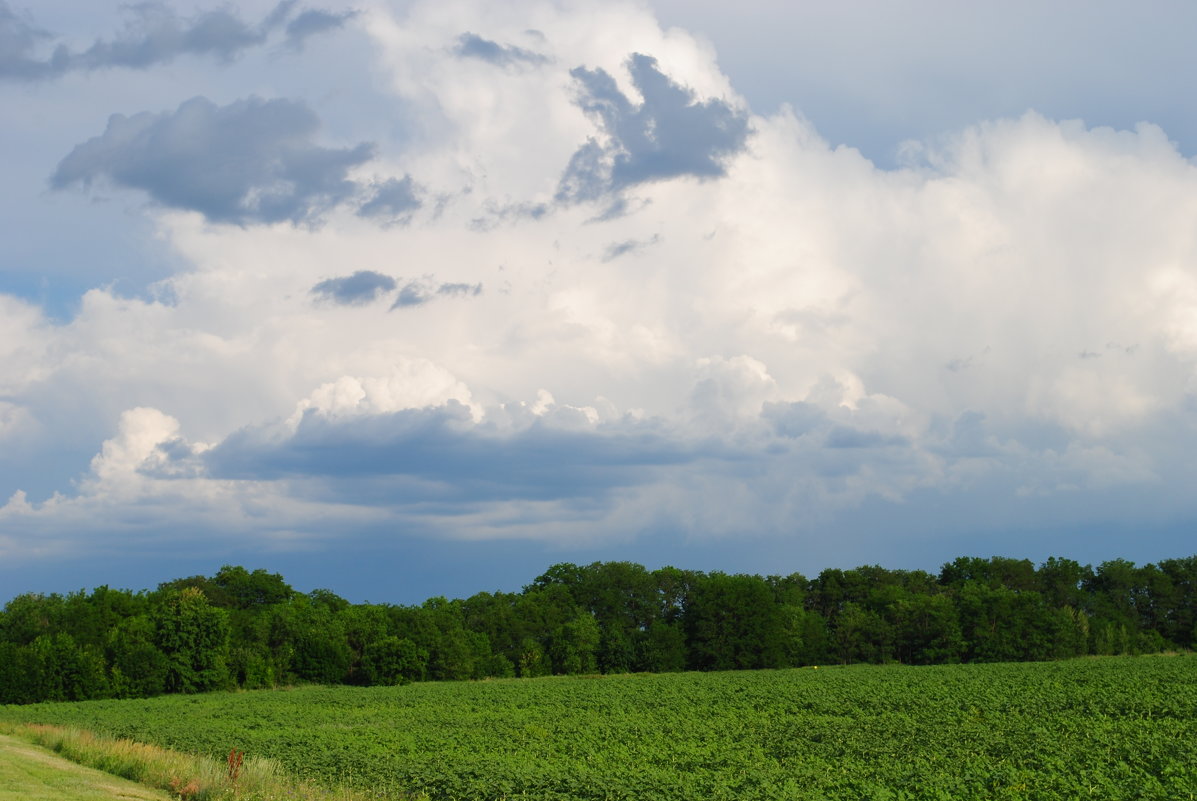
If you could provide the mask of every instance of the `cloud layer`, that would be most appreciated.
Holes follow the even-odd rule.
[[[178,268],[134,298],[98,281],[70,321],[51,323],[35,304],[0,295],[0,438],[18,458],[51,450],[63,435],[89,450],[55,492],[29,490],[10,463],[0,513],[0,554],[17,560],[131,536],[228,537],[266,547],[328,547],[329,539],[377,541],[396,529],[426,537],[588,543],[671,537],[805,540],[851,519],[884,545],[886,525],[949,543],[975,506],[974,529],[1197,518],[1188,453],[1197,442],[1197,170],[1155,125],[1117,131],[1027,112],[906,145],[901,166],[883,170],[850,148],[832,147],[793,109],[755,115],[725,78],[708,46],[632,4],[585,4],[586,13],[529,1],[515,16],[482,3],[449,2],[347,15],[275,9],[293,38],[344,25],[363,31],[395,114],[355,135],[317,99],[259,95],[184,100],[175,110],[112,115],[104,131],[64,154],[50,180],[59,193],[148,197],[147,213]],[[3,53],[12,71],[45,37],[3,6]],[[201,19],[166,16],[166,30],[198,31]]]

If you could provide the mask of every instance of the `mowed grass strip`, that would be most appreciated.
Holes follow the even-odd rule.
[[[0,735],[0,801],[169,801],[171,796],[109,774],[73,763],[44,748],[4,735]]]
[[[118,794],[93,796],[102,799],[180,799],[184,801],[372,801],[377,797],[331,782],[321,787],[289,776],[273,760],[254,756],[246,758],[237,751],[238,759],[219,760],[196,754],[185,753],[129,739],[100,735],[74,727],[0,722],[1,737],[24,748],[23,753],[41,757],[57,766],[85,770],[99,777],[97,787],[108,790],[117,789]],[[26,788],[18,787],[12,797],[4,793],[0,783],[0,801],[43,797],[30,794]],[[74,801],[76,796],[57,793],[53,789],[45,798],[63,798]],[[142,794],[130,794],[128,787],[138,788]]]

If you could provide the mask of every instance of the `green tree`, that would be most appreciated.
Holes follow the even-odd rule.
[[[908,664],[937,664],[958,662],[964,653],[965,645],[955,604],[945,595],[919,594],[911,595],[897,603],[894,610],[896,646],[899,660]]]
[[[1003,587],[1013,591],[1036,590],[1038,585],[1033,563],[1026,559],[1018,560],[1004,557],[994,556],[987,559],[972,557],[960,557],[953,561],[942,566],[939,577],[939,584],[958,587],[968,582],[980,583],[992,588]]]
[[[1167,583],[1160,582],[1158,586],[1167,588],[1167,597],[1163,597],[1155,585],[1148,588],[1153,609],[1158,610],[1155,615],[1155,626],[1165,639],[1179,647],[1197,647],[1197,554],[1191,557],[1164,560],[1158,563],[1158,570],[1168,578]]]
[[[1056,608],[1069,607],[1076,609],[1081,607],[1084,601],[1084,584],[1092,580],[1093,572],[1089,565],[1081,565],[1073,560],[1051,557],[1039,566],[1036,576],[1037,588],[1049,605]]]
[[[286,602],[295,594],[293,589],[284,581],[282,575],[269,573],[262,569],[257,569],[251,572],[240,566],[224,565],[211,580],[211,584],[219,588],[223,599],[231,606],[241,609],[252,609]]]
[[[549,654],[553,664],[553,672],[561,674],[588,674],[598,672],[597,654],[600,642],[601,634],[598,624],[590,613],[582,611],[571,620],[558,627],[550,641]]]
[[[61,596],[54,594],[47,596],[39,594],[27,593],[15,597],[5,606],[3,615],[0,619],[0,634],[4,640],[19,645],[29,645],[40,636],[53,633],[59,629],[64,604]]]
[[[639,660],[645,670],[653,672],[676,672],[685,670],[688,658],[685,634],[680,624],[670,623],[662,620],[652,622],[642,641],[642,654]]]
[[[538,641],[530,637],[526,637],[521,643],[519,659],[517,663],[518,675],[524,678],[529,678],[550,675],[551,671],[551,662],[545,655],[542,647]]]
[[[110,630],[106,645],[106,654],[110,669],[113,694],[121,698],[134,698],[155,696],[167,692],[168,659],[156,645],[156,628],[148,613],[125,618]]]
[[[783,667],[787,662],[787,633],[786,620],[780,607],[774,602],[773,593],[768,584],[759,576],[731,575],[715,572],[698,581],[687,604],[685,622],[692,668],[703,670],[722,670]]]
[[[424,679],[429,655],[420,649],[410,640],[390,635],[367,644],[362,655],[362,668],[369,685],[395,685]]]
[[[837,661],[845,664],[858,662],[883,663],[894,658],[894,645],[895,633],[892,625],[879,614],[853,601],[848,601],[835,619],[831,627],[833,654]]]
[[[272,654],[287,679],[325,684],[340,683],[347,679],[353,658],[341,620],[328,606],[302,594],[296,594],[289,602],[270,607],[270,623],[268,641]]]
[[[450,601],[441,596],[426,601],[422,608],[423,617],[430,625],[428,646],[429,654],[428,669],[429,677],[435,680],[458,680],[474,678],[477,674],[479,657],[484,658],[489,655],[489,643],[483,648],[477,637],[466,629],[462,603],[458,600]]]
[[[210,605],[202,590],[194,587],[187,587],[177,591],[167,591],[153,610],[152,617],[155,628],[155,645],[167,659],[166,692],[197,693],[226,687],[229,682],[227,664],[229,640],[228,612]]]

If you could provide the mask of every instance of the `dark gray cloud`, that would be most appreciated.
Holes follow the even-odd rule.
[[[416,193],[416,187],[410,175],[400,179],[391,178],[375,185],[372,197],[360,206],[357,212],[358,216],[374,219],[389,224],[410,222],[412,214],[423,205]]]
[[[349,11],[336,13],[315,9],[310,9],[302,12],[287,24],[285,29],[286,45],[300,50],[308,38],[323,33],[334,31],[340,28],[349,20],[357,16],[358,11]]]
[[[365,305],[377,299],[380,295],[394,290],[398,284],[392,277],[372,271],[362,270],[347,276],[327,279],[316,284],[310,291],[317,298],[343,305]]]
[[[297,0],[283,0],[258,24],[250,24],[225,7],[202,11],[191,17],[181,17],[163,2],[140,2],[124,7],[127,15],[123,29],[110,39],[97,39],[83,51],[73,51],[59,44],[48,57],[37,57],[38,44],[54,38],[12,12],[5,0],[0,0],[0,79],[35,80],[55,78],[73,71],[91,71],[109,68],[143,69],[168,62],[185,55],[216,58],[221,61],[231,61],[248,49],[266,44],[276,30],[283,28],[285,44],[298,49],[308,37],[341,28],[356,12],[335,13],[314,9],[305,10],[291,19]]]
[[[591,139],[572,156],[558,187],[557,200],[567,202],[589,201],[646,182],[688,176],[706,179],[725,175],[724,161],[744,148],[749,132],[747,115],[714,98],[699,103],[691,90],[677,84],[659,70],[655,58],[635,53],[627,64],[633,83],[645,101],[636,106],[620,91],[613,77],[602,69],[590,70],[580,67],[570,71],[579,85],[578,105],[602,127],[606,140]]]
[[[317,413],[307,413],[291,438],[281,441],[269,432],[247,429],[236,433],[203,455],[212,478],[271,479],[303,477],[337,480],[391,477],[386,498],[391,502],[475,502],[511,499],[553,499],[601,495],[614,487],[632,485],[644,479],[646,470],[693,460],[692,449],[662,436],[649,426],[629,423],[610,430],[580,431],[556,427],[539,419],[515,432],[502,433],[486,425],[474,426],[468,409],[452,400],[445,406],[348,419],[330,419]]]
[[[175,113],[112,115],[104,133],[76,147],[58,166],[50,182],[57,190],[75,185],[89,186],[103,178],[121,187],[143,190],[156,202],[167,207],[198,211],[210,221],[236,224],[310,221],[359,190],[347,177],[348,170],[373,158],[373,146],[367,143],[344,149],[323,148],[312,142],[321,121],[304,103],[283,99],[266,100],[253,97],[220,107],[199,96],[182,104]]]
[[[242,51],[265,42],[266,32],[248,24],[226,9],[220,9],[202,12],[190,19],[180,18],[172,9],[161,3],[142,3],[128,7],[131,16],[122,32],[113,40],[97,40],[90,48],[69,58],[69,69],[91,70],[109,67],[144,68],[169,61],[181,55],[213,56],[221,60],[231,60]]]
[[[482,291],[481,283],[472,284],[464,283],[442,283],[438,286],[429,281],[410,281],[402,287],[391,309],[409,308],[422,305],[438,297],[467,297],[480,295]]]
[[[242,429],[200,456],[211,479],[284,480],[303,487],[304,497],[344,501],[347,495],[370,505],[416,507],[430,515],[454,515],[473,512],[485,504],[514,500],[547,500],[596,504],[599,514],[610,510],[605,500],[613,490],[664,481],[698,464],[704,474],[749,482],[780,470],[838,481],[870,468],[889,473],[912,471],[914,450],[902,438],[830,425],[817,413],[817,437],[761,451],[742,442],[715,437],[693,439],[655,420],[636,421],[626,418],[594,427],[568,419],[569,414],[514,415],[498,426],[495,414],[476,424],[468,408],[451,400],[442,406],[349,417],[329,417],[315,410],[307,411],[293,432],[283,436],[272,426]],[[775,410],[782,417],[799,417],[812,410],[778,403]]]
[[[545,63],[549,60],[542,54],[512,45],[502,45],[469,32],[460,35],[454,52],[460,56],[480,59],[499,66],[509,66],[523,64],[533,65]]]

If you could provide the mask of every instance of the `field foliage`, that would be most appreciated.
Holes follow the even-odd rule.
[[[331,784],[342,782],[394,798],[426,795],[433,799],[622,799],[649,801],[824,799],[1187,799],[1197,797],[1197,656],[1088,658],[1063,662],[940,666],[848,666],[769,671],[577,677],[418,684],[384,688],[320,687],[133,700],[45,704],[0,709],[0,719],[69,725],[221,758],[232,748],[275,760],[298,777]]]

